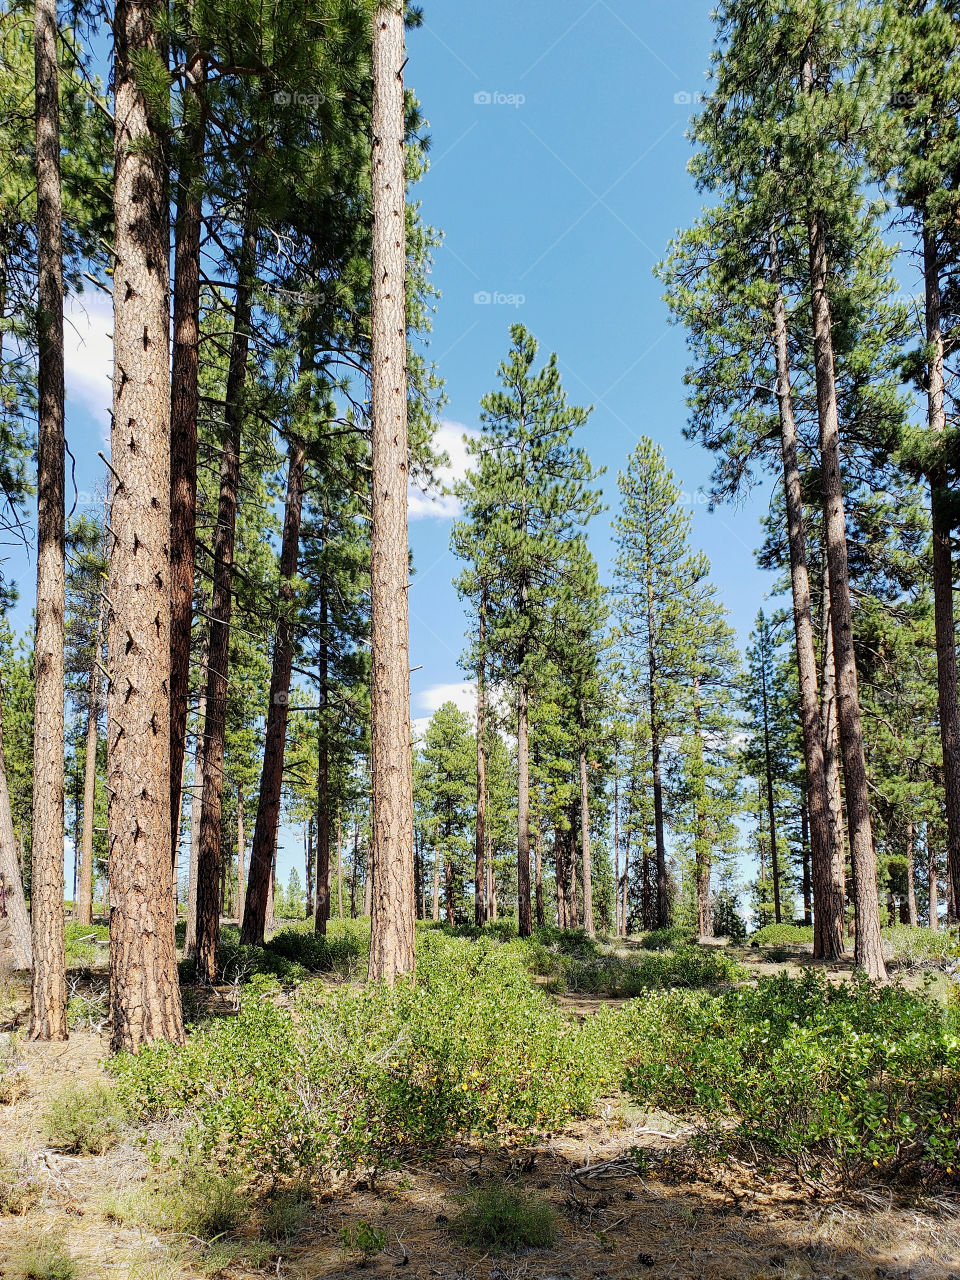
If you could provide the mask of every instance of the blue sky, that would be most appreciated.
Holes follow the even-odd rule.
[[[432,138],[430,171],[417,190],[425,220],[445,232],[433,278],[441,293],[430,350],[445,380],[449,399],[441,441],[458,449],[462,428],[477,429],[480,397],[496,383],[496,369],[507,350],[509,325],[519,319],[539,339],[544,353],[556,350],[570,399],[596,408],[580,440],[596,465],[608,468],[602,483],[609,508],[589,532],[603,575],[608,571],[617,473],[642,434],[659,442],[691,503],[694,542],[710,556],[718,585],[743,643],[772,578],[756,568],[753,555],[770,492],[763,487],[743,509],[708,513],[702,494],[712,466],[707,451],[684,440],[684,333],[671,324],[652,270],[675,231],[690,224],[702,203],[686,170],[691,147],[685,134],[697,92],[704,89],[712,35],[708,4],[685,0],[669,5],[619,0],[486,0],[481,4],[427,0],[424,27],[410,34],[408,79],[423,103]],[[411,594],[411,654],[414,716],[425,716],[464,678],[458,665],[464,618],[450,581],[457,567],[448,550],[449,502],[410,523],[417,572]]]
[[[519,319],[539,338],[544,356],[555,349],[571,401],[596,407],[579,441],[607,472],[602,482],[610,510],[595,521],[589,535],[603,575],[607,577],[617,473],[642,434],[658,440],[690,501],[694,542],[706,552],[742,643],[772,578],[757,569],[753,555],[770,492],[762,488],[743,509],[708,513],[702,494],[712,463],[705,451],[684,439],[684,333],[671,325],[652,269],[676,229],[689,225],[702,203],[685,169],[691,153],[685,131],[708,64],[711,36],[708,4],[686,0],[668,5],[641,0],[425,0],[425,26],[409,35],[407,80],[421,99],[431,135],[430,170],[416,191],[426,221],[445,233],[432,276],[440,294],[429,353],[445,380],[448,399],[440,436],[459,474],[465,463],[462,432],[477,429],[480,397],[496,383],[496,369],[507,350],[509,325]],[[410,527],[416,570],[410,603],[413,714],[421,721],[449,695],[469,703],[460,666],[465,618],[450,581],[458,569],[447,548],[454,503],[413,496]],[[108,440],[110,299],[92,287],[68,309],[67,350],[68,429],[80,506],[94,502]],[[34,564],[32,552],[8,548],[3,574],[21,585],[13,623],[23,633],[31,624]],[[281,836],[280,874],[303,857],[299,833],[286,828]]]

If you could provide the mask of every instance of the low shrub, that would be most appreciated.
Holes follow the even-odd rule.
[[[556,1240],[555,1210],[546,1201],[528,1195],[499,1179],[491,1179],[473,1188],[462,1197],[463,1208],[451,1224],[451,1229],[462,1243],[472,1248],[490,1253],[515,1252],[522,1248],[549,1248]]]
[[[715,987],[743,980],[747,975],[746,970],[733,958],[722,951],[694,946],[681,946],[673,953],[623,956],[609,955],[571,962],[566,967],[564,976],[568,990],[624,998],[637,997],[649,991],[670,988],[692,988]]]
[[[206,1157],[227,1151],[236,1166],[277,1173],[378,1162],[406,1144],[430,1146],[464,1134],[521,1133],[555,1127],[573,1115],[588,1113],[599,1094],[615,1080],[619,1065],[603,1045],[615,1030],[605,1021],[574,1025],[531,982],[513,946],[451,938],[433,929],[419,935],[417,984],[330,989],[307,983],[282,1008],[270,983],[261,977],[246,987],[239,1016],[196,1032],[181,1050],[162,1043],[112,1063],[125,1096],[150,1116],[192,1113],[197,1146]]]
[[[638,1101],[706,1118],[722,1142],[732,1120],[736,1134],[793,1160],[801,1167],[830,1165],[849,1179],[871,1168],[893,1175],[909,1168],[955,1174],[960,1137],[960,1042],[956,1015],[926,996],[894,986],[879,988],[862,979],[852,984],[831,984],[821,972],[811,971],[796,979],[781,975],[711,997],[700,992],[661,992],[624,1010],[623,1034],[633,1050],[627,1073],[627,1088]]]
[[[897,925],[881,929],[884,957],[895,968],[945,968],[957,952],[957,928],[934,929],[923,927],[913,927],[906,925]]]
[[[359,1266],[364,1266],[384,1250],[386,1243],[386,1236],[383,1231],[370,1225],[364,1219],[355,1224],[345,1224],[341,1229],[339,1234],[341,1251],[347,1260]]]
[[[102,1154],[118,1141],[127,1113],[117,1091],[102,1082],[87,1086],[70,1085],[50,1104],[44,1117],[44,1131],[48,1144],[52,1147],[76,1154]]]
[[[89,968],[107,964],[108,951],[106,946],[98,946],[97,943],[109,943],[109,928],[104,925],[83,925],[76,921],[67,921],[65,927],[65,955],[67,968]]]
[[[671,926],[664,928],[650,931],[642,935],[639,940],[642,948],[651,951],[659,951],[670,950],[678,946],[695,942],[697,937],[696,931],[686,926]]]
[[[784,923],[779,924],[769,924],[756,931],[750,938],[750,946],[755,947],[773,947],[796,946],[812,944],[814,939],[813,927]]]

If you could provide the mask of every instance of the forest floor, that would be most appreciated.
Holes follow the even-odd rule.
[[[752,1161],[709,1162],[689,1147],[689,1128],[670,1115],[640,1111],[621,1097],[606,1098],[595,1115],[525,1147],[461,1145],[406,1162],[372,1184],[362,1179],[320,1189],[313,1211],[290,1239],[267,1248],[241,1231],[231,1240],[206,1245],[116,1218],[117,1195],[134,1190],[151,1176],[150,1146],[171,1136],[162,1130],[134,1131],[103,1155],[68,1156],[46,1146],[43,1114],[64,1086],[105,1080],[106,1041],[96,1028],[76,1030],[66,1044],[21,1043],[23,1094],[0,1109],[0,1160],[25,1159],[39,1196],[23,1216],[0,1216],[0,1276],[13,1280],[197,1280],[201,1277],[372,1280],[430,1280],[742,1280],[960,1280],[960,1206],[936,1198],[896,1197],[887,1187],[842,1193],[804,1185],[788,1172]],[[504,1176],[554,1206],[559,1231],[556,1246],[497,1258],[460,1246],[447,1225],[459,1210],[458,1197],[490,1173]],[[363,1265],[343,1252],[340,1231],[364,1224],[384,1234],[385,1248]],[[23,1258],[42,1241],[61,1242],[75,1262],[74,1270],[30,1270]],[[23,1022],[26,988],[12,979],[0,997],[0,1023]],[[605,1000],[563,995],[557,999],[572,1017],[589,1017]],[[754,973],[785,968],[746,951],[742,957]],[[643,1177],[637,1174],[636,1148],[645,1156]],[[790,963],[802,968],[806,957],[799,951]]]

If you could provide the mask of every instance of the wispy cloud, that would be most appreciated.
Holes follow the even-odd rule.
[[[412,483],[409,490],[408,509],[410,519],[453,519],[459,515],[461,508],[459,500],[451,493],[442,490],[452,488],[455,483],[463,479],[469,467],[471,460],[467,450],[467,439],[476,437],[479,433],[457,422],[443,421],[434,437],[435,448],[449,455],[449,465],[439,469],[437,473],[437,487],[425,490]]]
[[[113,359],[112,330],[113,322],[112,299],[99,291],[91,291],[80,296],[70,295],[65,303],[64,350],[66,401],[86,410],[97,421],[103,441],[108,440],[112,391],[111,383]]]

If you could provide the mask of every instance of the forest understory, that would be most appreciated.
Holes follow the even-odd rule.
[[[483,1280],[624,1280],[642,1276],[698,1280],[878,1280],[946,1280],[960,1274],[960,1199],[943,1181],[818,1175],[747,1141],[734,1141],[720,1152],[691,1115],[637,1102],[630,1089],[613,1087],[594,1100],[589,1113],[542,1131],[490,1133],[420,1148],[396,1145],[388,1156],[367,1167],[266,1176],[239,1170],[226,1147],[198,1183],[190,1170],[185,1117],[110,1119],[82,1134],[83,1155],[64,1150],[63,1102],[75,1119],[92,1096],[106,1111],[116,1086],[103,1020],[105,946],[80,941],[82,963],[70,972],[72,1039],[62,1044],[20,1040],[28,1012],[28,986],[13,976],[2,992],[3,1051],[8,1065],[0,1129],[0,1170],[6,1177],[7,1213],[0,1216],[0,1274],[13,1280],[54,1280],[287,1277],[477,1277]],[[497,1248],[469,1242],[457,1228],[466,1205],[491,1187],[548,1212],[550,1240],[542,1247]],[[723,948],[722,962],[740,968],[739,986],[753,986],[786,974],[792,982],[815,965],[806,946],[755,948]],[[596,992],[569,990],[552,974],[529,972],[533,1000],[551,1002],[573,1026],[583,1027],[630,1002]],[[194,1031],[233,1019],[251,991],[247,973],[214,989],[184,987],[185,1005],[194,1012]],[[637,938],[586,946],[626,966],[677,955],[645,951]],[[896,981],[935,1000],[943,975],[908,964]],[[327,992],[362,989],[348,966],[321,979]],[[828,971],[827,980],[839,986],[853,981],[852,965],[842,962]],[[284,981],[269,996],[283,1005],[295,994],[296,985]],[[554,947],[524,962],[542,972]],[[9,1193],[13,1171],[21,1199]]]

